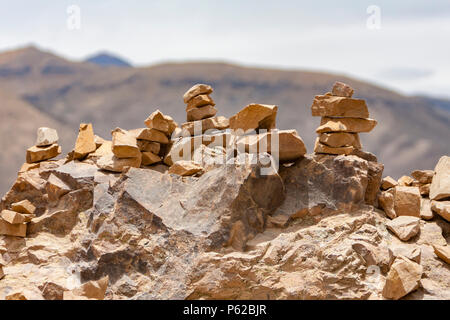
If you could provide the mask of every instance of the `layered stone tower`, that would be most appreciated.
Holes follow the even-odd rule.
[[[208,85],[204,84],[197,84],[192,87],[184,94],[183,99],[187,105],[186,109],[188,122],[193,121],[200,120],[213,117],[216,115],[217,111],[214,100],[209,96],[213,91],[212,87]]]

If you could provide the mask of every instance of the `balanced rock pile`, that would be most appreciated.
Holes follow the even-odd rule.
[[[213,91],[212,87],[208,85],[204,84],[196,84],[185,93],[183,97],[184,103],[186,103],[187,121],[194,121],[214,117],[218,110],[214,107],[215,103],[210,95]]]
[[[354,91],[350,86],[340,82],[336,82],[333,87],[332,92],[316,96],[312,105],[312,115],[322,117],[320,125],[316,131],[319,135],[315,143],[314,152],[319,153],[338,155],[341,154],[349,155],[362,148],[359,136],[359,132],[369,132],[376,126],[377,121],[369,118],[369,113],[365,100],[352,98]]]
[[[27,224],[35,217],[35,212],[36,208],[29,200],[24,200],[19,202],[12,204],[9,210],[6,209],[1,211],[0,216],[0,235],[4,235],[20,237],[26,237],[27,228]],[[0,279],[1,277],[1,266],[0,264]]]
[[[58,138],[57,130],[45,127],[40,127],[37,132],[37,138],[36,145],[27,149],[26,160],[27,164],[33,164],[37,163],[54,158],[61,153],[61,148],[58,144]]]

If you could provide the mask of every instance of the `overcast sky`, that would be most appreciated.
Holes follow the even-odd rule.
[[[378,83],[405,93],[424,93],[437,96],[450,97],[450,0],[410,0],[406,1],[378,0],[369,1],[363,0],[268,1],[264,0],[211,0],[207,1],[187,0],[172,1],[116,0],[42,0],[38,1],[20,0],[0,0],[0,51],[32,44],[72,59],[80,60],[99,51],[109,51],[125,58],[136,65],[147,65],[170,61],[203,60],[236,62],[244,65],[337,72]],[[74,22],[73,15],[66,13],[70,5],[77,5],[81,10],[81,29],[69,30],[67,20]],[[366,12],[371,4],[380,7],[380,25],[375,11]],[[368,18],[371,26],[379,25],[379,29],[367,28]]]

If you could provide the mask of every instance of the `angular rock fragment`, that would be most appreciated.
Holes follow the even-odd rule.
[[[394,244],[396,245],[391,245],[388,250],[389,256],[389,265],[392,265],[396,258],[403,256],[419,264],[420,264],[421,260],[421,247],[416,245],[408,244]]]
[[[112,141],[105,141],[96,151],[90,154],[89,154],[88,158],[91,159],[97,159],[105,155],[113,153],[112,152]]]
[[[343,132],[339,132],[335,133],[324,133],[320,134],[319,139],[320,142],[325,145],[331,147],[336,148],[341,147],[352,146],[358,149],[361,149],[361,145],[358,134],[349,133]]]
[[[183,99],[184,103],[188,103],[190,100],[196,96],[203,94],[211,94],[213,91],[212,87],[208,85],[204,84],[197,84],[192,87],[183,95]]]
[[[186,111],[188,111],[192,109],[202,107],[208,105],[215,106],[215,102],[214,101],[210,96],[206,94],[204,94],[196,96],[189,101],[186,108]]]
[[[46,188],[48,196],[50,201],[56,201],[59,199],[64,195],[70,192],[71,188],[65,183],[60,179],[52,173],[48,178]]]
[[[176,162],[170,167],[170,168],[168,172],[171,174],[176,174],[182,176],[191,176],[197,173],[201,173],[203,171],[203,167],[193,161],[181,160]]]
[[[17,224],[21,224],[25,222],[25,217],[21,214],[17,212],[9,210],[5,210],[1,211],[0,217],[7,222],[14,225]]]
[[[428,199],[422,198],[421,200],[420,217],[425,220],[431,220],[434,216],[433,212],[431,208],[431,201]]]
[[[101,137],[97,135],[94,135],[94,141],[96,145],[96,147],[97,149],[103,145],[107,140],[106,140]]]
[[[389,218],[394,219],[397,217],[394,207],[394,191],[395,190],[391,189],[386,191],[381,192],[381,193],[378,198],[378,202],[380,206],[384,211]]]
[[[409,293],[415,290],[419,287],[419,282],[422,276],[423,270],[422,266],[412,261],[405,257],[401,256],[394,261],[386,278],[385,286],[382,293],[385,298],[397,300],[403,297]]]
[[[343,154],[347,155],[351,154],[354,150],[354,147],[350,146],[346,147],[341,147],[333,148],[335,147],[330,147],[321,143],[319,138],[317,138],[315,143],[314,152],[317,153],[329,154],[338,155]]]
[[[398,182],[396,180],[389,176],[386,177],[382,179],[381,189],[383,190],[387,190],[394,187],[398,185]]]
[[[140,151],[143,152],[151,152],[155,154],[159,154],[161,147],[160,143],[151,141],[143,140],[137,140],[137,145]]]
[[[365,100],[359,99],[355,99],[344,97],[321,95],[316,95],[311,108],[312,112],[312,116],[333,117],[363,118],[368,118],[369,114],[367,106]]]
[[[205,119],[191,122],[183,123],[180,128],[185,132],[188,132],[192,136],[196,134],[201,134],[205,133],[205,131],[213,129],[222,130],[229,128],[229,119],[222,116],[217,116],[219,117]],[[195,133],[195,128],[200,132]]]
[[[24,163],[19,170],[18,174],[25,172],[35,169],[39,168],[40,167],[40,163]]]
[[[79,287],[70,291],[64,291],[63,296],[63,300],[83,300],[87,299],[91,300],[103,300],[109,283],[109,278],[110,277],[106,276],[97,281],[89,281],[85,283]]]
[[[450,264],[450,246],[448,245],[444,246],[438,245],[432,245],[434,250],[434,253],[442,260],[448,264]]]
[[[446,220],[450,222],[450,201],[434,201],[434,199],[431,203],[431,209],[439,215]]]
[[[394,201],[394,209],[397,216],[409,216],[420,217],[421,196],[418,187],[395,186]]]
[[[420,219],[416,217],[406,216],[400,216],[386,223],[387,228],[393,232],[399,239],[403,241],[407,241],[416,235],[417,235],[420,229]]]
[[[36,210],[36,207],[28,200],[22,200],[22,201],[14,203],[11,205],[11,209],[14,211],[24,214],[34,214]]]
[[[45,127],[42,127],[37,130],[37,140],[35,145],[39,147],[44,147],[52,145],[57,143],[59,138],[58,135],[57,131],[54,129],[49,128]]]
[[[441,200],[446,198],[450,198],[450,156],[442,156],[438,162],[435,168],[435,174],[432,179],[430,190],[429,198],[432,200]]]
[[[230,118],[230,128],[235,131],[239,129],[243,130],[245,133],[249,130],[253,130],[264,129],[268,130],[276,128],[276,116],[278,107],[274,105],[254,104],[250,104]]]
[[[141,165],[142,156],[140,152],[138,156],[134,158],[118,158],[112,153],[102,156],[96,163],[99,168],[107,171],[116,172],[122,172],[128,167],[132,167],[139,168]]]
[[[162,132],[166,134],[169,134],[169,122],[160,111],[161,110],[155,110],[145,121],[145,123],[148,128],[157,130]]]
[[[430,185],[432,184],[423,184],[425,185],[420,185],[419,187],[419,191],[422,196],[428,196],[430,191]]]
[[[57,156],[61,153],[61,147],[56,144],[54,144],[47,147],[40,147],[34,146],[27,149],[27,153],[26,158],[27,163],[34,163],[51,159]]]
[[[0,266],[0,280],[4,277],[4,273],[1,263]]]
[[[130,132],[124,130],[119,128],[112,131],[112,151],[117,158],[134,158],[139,157],[140,151],[137,145],[136,136]]]
[[[335,96],[346,97],[351,98],[354,92],[354,89],[348,85],[344,83],[337,81],[333,84],[332,93]]]
[[[377,125],[377,121],[373,119],[349,118],[340,118],[322,117],[321,124],[316,130],[317,133],[338,132],[351,132],[355,133],[362,132],[369,132]]]
[[[2,217],[0,220],[0,235],[4,235],[22,237],[26,237],[27,226],[25,223],[17,224],[11,224],[3,219]]]
[[[152,165],[158,163],[162,161],[161,157],[151,152],[142,152],[142,161],[141,165],[148,166],[148,165]]]
[[[75,160],[84,158],[90,153],[96,151],[97,147],[96,143],[93,129],[92,124],[88,124],[82,123],[79,128],[79,133],[76,142],[74,150],[73,157]]]
[[[206,105],[198,108],[194,108],[187,111],[187,121],[196,121],[208,118],[216,116],[217,110],[214,106],[210,105]]]
[[[434,171],[432,170],[416,170],[411,173],[411,175],[412,177],[418,181],[419,181],[420,184],[427,184],[431,183],[434,175]]]
[[[141,129],[137,129],[131,130],[128,132],[136,138],[134,139],[156,142],[163,144],[168,144],[169,140],[167,136],[162,132],[155,129],[143,128]]]
[[[414,179],[410,177],[405,175],[398,179],[398,185],[401,186],[412,186],[414,182]]]

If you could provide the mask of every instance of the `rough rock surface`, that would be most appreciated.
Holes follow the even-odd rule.
[[[435,168],[435,175],[433,176],[430,188],[430,199],[435,200],[439,200],[447,198],[450,198],[450,156],[442,156],[439,161]]]

